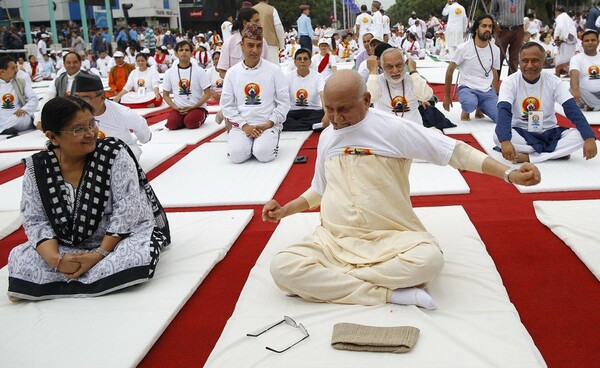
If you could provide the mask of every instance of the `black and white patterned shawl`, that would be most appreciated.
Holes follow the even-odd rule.
[[[164,247],[170,243],[170,232],[167,217],[144,173],[127,144],[117,139],[112,138],[98,139],[95,151],[88,156],[76,194],[73,212],[67,210],[68,194],[60,188],[65,183],[61,173],[58,159],[52,150],[42,151],[33,155],[32,160],[37,187],[47,216],[60,244],[76,247],[84,241],[92,236],[97,229],[104,213],[110,194],[111,172],[116,155],[124,147],[137,165],[139,182],[144,188],[151,205],[155,220],[155,236],[157,231],[164,237],[162,243]]]

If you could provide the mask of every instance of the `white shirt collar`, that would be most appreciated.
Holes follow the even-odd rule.
[[[262,64],[262,58],[261,58],[255,67],[249,67],[245,64],[245,60],[242,61],[242,65],[245,70],[255,70],[259,68]]]

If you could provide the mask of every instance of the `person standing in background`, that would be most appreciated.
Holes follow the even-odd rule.
[[[497,73],[501,75],[501,70],[504,60],[508,58],[508,64],[509,68],[508,75],[515,73],[517,71],[519,62],[519,51],[523,43],[524,29],[523,24],[525,16],[525,0],[492,0],[490,7],[490,11],[497,21],[497,31],[496,43],[500,50],[500,68]]]
[[[463,42],[465,32],[468,26],[468,21],[464,7],[454,0],[449,0],[443,10],[442,15],[447,16],[448,18],[446,29],[446,37],[447,47],[451,56],[456,49],[457,46]]]
[[[310,7],[307,5],[301,5],[300,9],[302,13],[298,19],[297,22],[300,47],[306,49],[312,54],[312,42],[314,35],[311,20],[308,15],[310,14]],[[294,55],[291,56],[294,57]]]
[[[264,38],[267,42],[266,49],[267,47],[267,60],[277,65],[279,64],[279,51],[285,47],[285,43],[284,36],[285,32],[281,20],[277,11],[274,7],[268,4],[268,0],[260,0],[253,8],[259,12],[260,18],[260,24],[263,29]]]

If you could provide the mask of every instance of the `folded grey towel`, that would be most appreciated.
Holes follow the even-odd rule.
[[[362,325],[350,323],[339,323],[334,326],[331,345],[335,348],[341,350],[404,353],[410,351],[416,343],[420,332],[418,328],[410,326],[386,327],[379,327]]]

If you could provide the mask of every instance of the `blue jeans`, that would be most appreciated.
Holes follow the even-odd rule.
[[[465,86],[460,86],[458,90],[458,98],[464,112],[471,113],[477,108],[478,108],[493,121],[497,123],[497,106],[498,98],[494,88],[490,88],[487,92],[478,91]]]

